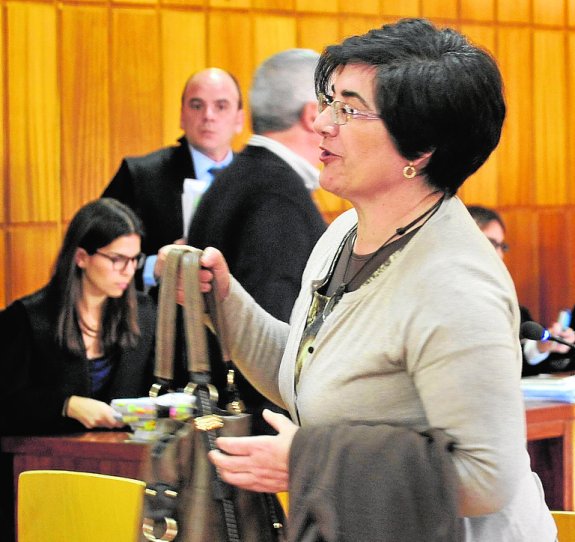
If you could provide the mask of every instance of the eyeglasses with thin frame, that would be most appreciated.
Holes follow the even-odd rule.
[[[128,257],[123,255],[117,254],[112,255],[96,250],[95,254],[99,255],[107,259],[112,262],[112,266],[113,270],[120,271],[125,271],[129,263],[133,264],[136,270],[142,268],[144,264],[145,260],[145,255],[141,253],[133,257]]]
[[[377,113],[369,111],[361,111],[354,108],[343,102],[335,100],[331,97],[320,93],[318,96],[318,112],[321,113],[329,106],[331,107],[331,119],[334,124],[339,125],[345,125],[350,119],[369,120],[381,120],[381,117]]]
[[[496,250],[500,249],[501,251],[505,253],[509,251],[509,247],[510,248],[508,244],[504,242],[501,242],[501,243],[494,239],[488,237],[488,239]]]

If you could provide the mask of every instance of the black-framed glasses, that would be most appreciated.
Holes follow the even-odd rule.
[[[95,254],[99,255],[109,260],[112,264],[112,268],[117,271],[125,271],[129,263],[132,263],[136,269],[140,269],[143,267],[145,260],[145,254],[141,253],[133,257],[128,257],[123,255],[117,254],[110,255],[100,251],[96,250]]]
[[[500,250],[505,253],[509,251],[509,247],[510,248],[508,244],[504,242],[498,242],[497,240],[488,237],[488,239],[496,250]]]
[[[377,113],[369,111],[361,111],[354,108],[343,102],[335,100],[331,97],[320,93],[318,96],[318,110],[321,114],[328,106],[331,107],[331,119],[334,124],[339,125],[345,125],[350,119],[371,120],[381,120],[381,117]]]

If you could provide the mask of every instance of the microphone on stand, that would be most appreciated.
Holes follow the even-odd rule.
[[[522,338],[538,341],[548,341],[548,340],[568,346],[573,349],[575,349],[575,343],[571,343],[557,336],[551,334],[539,323],[532,321],[527,321],[520,325],[520,333]]]

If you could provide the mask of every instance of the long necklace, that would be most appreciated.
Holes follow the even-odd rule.
[[[433,205],[405,226],[397,228],[393,234],[374,252],[370,255],[349,279],[347,279],[348,272],[353,253],[353,245],[357,237],[357,225],[349,243],[351,248],[346,264],[343,276],[343,282],[336,290],[334,294],[340,296],[347,291],[349,284],[356,279],[363,269],[367,267],[392,241],[408,232],[414,226],[427,217],[427,222],[439,208],[443,201],[445,196],[443,194]]]

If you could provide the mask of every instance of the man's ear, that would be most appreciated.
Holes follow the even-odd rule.
[[[236,134],[240,134],[242,131],[244,126],[244,122],[245,118],[244,109],[240,109],[237,113],[235,130]]]
[[[304,106],[301,113],[300,117],[300,121],[302,125],[306,130],[311,132],[315,132],[313,125],[315,120],[318,115],[318,109],[317,102],[313,101],[314,102],[307,102]]]
[[[78,247],[76,251],[74,259],[77,266],[82,269],[86,267],[87,260],[89,256],[85,249]]]

